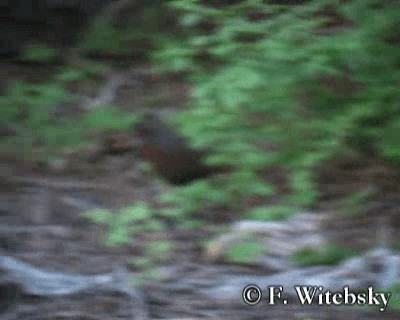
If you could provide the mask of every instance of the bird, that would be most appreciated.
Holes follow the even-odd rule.
[[[159,114],[153,110],[145,113],[141,121],[135,125],[135,130],[139,138],[142,142],[140,152],[143,159],[151,163],[157,173],[172,185],[181,185],[186,184],[198,179],[202,179],[214,174],[225,172],[226,168],[216,165],[208,165],[203,161],[207,154],[204,150],[196,149],[190,146],[185,138],[174,129],[164,122]]]

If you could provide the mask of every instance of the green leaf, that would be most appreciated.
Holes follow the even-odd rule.
[[[227,257],[228,261],[239,263],[245,263],[254,262],[256,258],[258,258],[265,250],[264,245],[257,240],[253,238],[247,238],[229,247],[224,254]]]
[[[58,51],[54,48],[43,45],[35,44],[37,45],[30,45],[24,49],[24,50],[21,57],[23,60],[27,60],[41,62],[50,62],[58,57]]]
[[[309,265],[316,265],[325,264],[329,265],[336,264],[343,260],[355,255],[359,253],[356,249],[349,248],[341,246],[334,244],[327,244],[319,249],[315,249],[307,247],[298,250],[292,255],[291,260],[295,263],[302,266]]]
[[[289,206],[279,205],[274,205],[272,206],[258,207],[251,209],[246,213],[246,217],[249,219],[262,220],[280,220],[284,219],[294,212],[294,211],[293,207]]]
[[[109,222],[111,220],[112,216],[111,212],[109,210],[105,209],[98,208],[93,210],[92,210],[85,213],[85,216],[89,217],[91,219],[95,222],[101,224],[105,224]]]

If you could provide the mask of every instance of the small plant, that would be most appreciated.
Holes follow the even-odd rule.
[[[400,238],[397,238],[392,245],[392,248],[398,250],[400,250]]]
[[[265,221],[266,220],[282,220],[286,218],[291,215],[293,211],[293,207],[280,205],[276,206],[270,205],[272,206],[261,207],[257,207],[252,209],[247,212],[246,216],[248,219]]]
[[[36,147],[41,148],[43,161],[55,155],[64,147],[77,146],[83,142],[83,135],[89,129],[126,129],[137,119],[135,114],[120,111],[118,106],[105,105],[99,106],[88,112],[84,112],[77,107],[79,103],[76,96],[67,90],[67,81],[80,81],[84,78],[88,78],[91,71],[72,67],[64,67],[57,77],[58,81],[38,83],[31,83],[23,81],[16,81],[8,84],[8,89],[5,95],[0,98],[0,115],[3,121],[16,127],[16,135],[11,137],[0,138],[2,144],[14,146],[11,150],[8,146],[7,151],[18,153],[21,158],[30,159],[31,151]]]
[[[257,239],[248,235],[247,237],[227,248],[224,254],[228,261],[235,263],[250,263],[255,261],[260,255],[266,251],[265,246]]]
[[[59,58],[59,53],[57,49],[45,45],[37,44],[32,44],[25,48],[21,55],[21,60],[35,62],[46,63],[50,63],[58,58]]]
[[[146,242],[145,247],[145,255],[149,257],[154,261],[162,261],[169,257],[174,245],[173,241],[169,241],[164,239],[159,239],[161,240],[154,240]]]
[[[81,47],[85,50],[100,50],[98,49],[108,50],[115,53],[120,52],[125,52],[131,50],[130,42],[134,39],[132,34],[128,34],[121,30],[119,30],[115,27],[113,25],[110,18],[105,15],[102,15],[96,19],[94,23],[86,35]]]
[[[145,203],[135,203],[135,204],[121,209],[114,213],[106,209],[95,209],[84,214],[93,221],[106,227],[106,233],[102,241],[105,245],[112,246],[116,246],[125,244],[131,241],[136,236],[142,235],[159,231],[166,231],[166,227],[160,219],[154,215],[154,211],[150,206]],[[135,279],[136,283],[147,280],[159,279],[157,268],[157,264],[167,259],[174,247],[174,241],[165,239],[150,239],[144,241],[141,247],[142,254],[129,259],[129,263],[138,271],[138,277]]]
[[[58,69],[58,74],[54,77],[58,80],[63,82],[76,81],[92,81],[96,80],[100,77],[105,78],[111,72],[111,67],[104,63],[92,61],[86,59],[82,59],[77,61],[72,64],[64,65]]]
[[[84,214],[98,224],[105,225],[107,228],[107,232],[106,236],[103,240],[106,245],[118,245],[126,243],[130,240],[133,235],[141,231],[154,231],[163,229],[163,224],[157,219],[153,217],[153,211],[151,207],[145,203],[137,203],[127,207],[125,207],[114,213],[106,209],[95,209]]]
[[[361,215],[363,212],[363,206],[368,200],[375,190],[376,189],[371,186],[367,187],[360,191],[351,194],[343,198],[341,202],[342,203],[339,208],[338,211],[340,213],[347,214],[345,215],[357,216]]]
[[[358,254],[357,250],[334,244],[325,244],[322,248],[316,249],[307,247],[298,250],[292,254],[291,259],[295,264],[303,266],[310,265],[331,265],[336,264],[341,261],[357,254]]]
[[[15,136],[11,138],[18,147],[21,156],[27,160],[34,145],[47,145],[56,141],[63,145],[67,145],[76,139],[77,132],[71,124],[69,119],[64,119],[58,122],[52,116],[52,112],[58,106],[71,100],[72,98],[61,83],[55,82],[50,83],[33,84],[21,81],[17,81],[13,83],[10,83],[6,95],[0,98],[0,114],[3,120],[13,124],[18,128]],[[58,133],[62,132],[66,134],[61,140]]]
[[[134,55],[146,53],[150,48],[151,40],[159,34],[164,32],[160,26],[165,18],[163,11],[164,6],[154,1],[147,1],[146,4],[133,6],[126,2],[128,5],[118,13],[113,11],[112,14],[106,12],[97,17],[83,38],[80,45],[81,49],[87,52],[103,52],[114,55]],[[141,11],[138,15],[135,10],[141,7]],[[119,16],[123,10],[123,18]]]
[[[389,302],[389,306],[394,309],[399,310],[400,310],[400,282],[397,282],[389,288],[385,289],[384,291],[393,293],[392,294]]]
[[[104,129],[126,129],[130,127],[137,117],[134,113],[127,114],[127,113],[119,111],[118,106],[106,105],[104,106],[98,106],[93,110],[85,114],[81,117],[80,122],[82,128],[93,129],[97,128]]]

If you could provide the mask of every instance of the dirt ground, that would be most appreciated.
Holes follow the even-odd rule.
[[[1,201],[8,208],[2,208],[0,236],[2,254],[15,257],[38,267],[56,271],[73,272],[81,274],[99,274],[111,272],[117,267],[129,265],[129,259],[134,258],[137,247],[134,242],[121,247],[111,248],[102,245],[98,242],[105,230],[86,219],[73,205],[65,201],[67,194],[76,199],[95,199],[90,201],[106,201],[107,195],[98,191],[89,191],[78,193],[70,191],[52,191],[50,195],[42,187],[2,186]],[[248,266],[240,266],[218,263],[209,263],[200,258],[194,239],[189,235],[174,234],[180,242],[173,255],[164,260],[160,268],[161,279],[145,281],[137,287],[143,297],[150,319],[304,319],[398,319],[400,313],[393,311],[380,312],[374,308],[307,307],[294,304],[287,306],[273,306],[261,305],[254,307],[247,306],[241,300],[239,291],[237,302],[212,299],[204,293],[204,289],[218,283],[223,275],[236,274],[268,274],[269,270],[262,270]],[[122,294],[91,290],[76,294],[58,297],[37,297],[22,295],[6,309],[1,319],[130,319],[129,299]],[[48,210],[43,219],[46,223],[38,222],[34,216],[39,211]]]

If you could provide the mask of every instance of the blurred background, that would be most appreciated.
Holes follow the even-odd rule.
[[[0,1],[0,190],[0,310],[2,319],[262,319],[398,319],[400,302],[400,215],[400,2],[395,0],[249,0],[205,1],[63,0]],[[361,294],[371,286],[378,292],[392,292],[389,305],[382,313],[377,306],[301,306],[292,292],[289,305],[268,306],[264,300],[252,308],[241,301],[241,289],[250,282],[265,287],[280,284],[289,289],[298,284],[321,285],[335,292],[346,286]],[[94,285],[96,275],[106,275],[100,289]],[[44,278],[37,278],[40,269]]]

